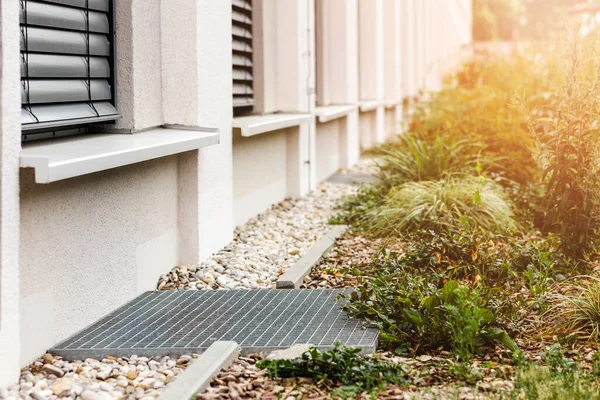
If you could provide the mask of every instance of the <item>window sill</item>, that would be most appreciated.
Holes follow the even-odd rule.
[[[357,110],[357,105],[330,105],[328,106],[322,106],[316,107],[316,111],[315,113],[320,123],[324,123],[340,118],[344,117],[350,113]]]
[[[243,137],[249,137],[278,130],[300,125],[311,121],[312,115],[310,114],[298,113],[283,113],[279,114],[255,115],[233,118],[233,129],[239,131]]]
[[[398,106],[402,105],[402,101],[389,100],[384,103],[385,108],[394,108]]]
[[[361,101],[360,104],[360,111],[363,112],[369,112],[375,110],[381,106],[385,106],[385,102],[381,101]]]
[[[197,149],[219,143],[219,132],[215,129],[194,128],[194,130],[173,128],[158,128],[134,134],[94,134],[34,143],[24,143],[20,157],[20,167],[25,168],[35,168],[35,183],[48,183],[154,159]]]

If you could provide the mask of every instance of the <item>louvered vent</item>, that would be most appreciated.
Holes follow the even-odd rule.
[[[21,58],[21,119],[23,139],[28,140],[36,137],[37,132],[62,130],[92,123],[115,120],[119,117],[115,106],[114,97],[112,61],[113,57],[112,0],[20,0]]]
[[[253,79],[252,14],[252,0],[232,0],[232,18],[233,78],[233,103],[234,109],[238,112],[249,110],[254,104]]]

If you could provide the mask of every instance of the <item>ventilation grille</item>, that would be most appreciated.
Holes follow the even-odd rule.
[[[232,37],[233,41],[232,46],[233,52],[232,56],[233,60],[233,105],[235,109],[245,108],[246,109],[254,106],[253,75],[253,55],[252,32],[252,4],[251,0],[232,0]]]

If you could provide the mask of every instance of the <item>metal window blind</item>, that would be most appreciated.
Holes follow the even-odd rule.
[[[252,43],[252,0],[232,0],[232,16],[233,82],[233,106],[237,109],[250,107],[254,105],[253,78]]]
[[[114,100],[114,71],[111,64],[113,55],[112,4],[112,0],[20,0],[21,58],[21,122],[23,137],[32,132],[65,129],[78,125],[114,120],[119,117]]]

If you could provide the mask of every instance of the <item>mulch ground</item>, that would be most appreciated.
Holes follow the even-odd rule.
[[[512,383],[505,377],[513,373],[500,364],[499,356],[492,357],[488,360],[479,360],[472,363],[472,373],[482,374],[480,380],[476,385],[466,386],[459,382],[447,372],[454,362],[445,357],[434,357],[425,355],[415,358],[404,358],[395,356],[389,353],[378,353],[377,356],[393,362],[404,364],[412,383],[408,385],[390,385],[375,393],[361,393],[353,397],[359,399],[454,399],[458,398],[469,399],[483,398],[511,389]],[[266,400],[285,399],[289,400],[304,399],[333,399],[346,398],[336,395],[342,388],[304,378],[272,379],[254,365],[257,361],[263,359],[263,355],[252,355],[248,357],[241,357],[230,367],[215,378],[206,392],[197,396],[197,400],[238,399],[261,399]]]

